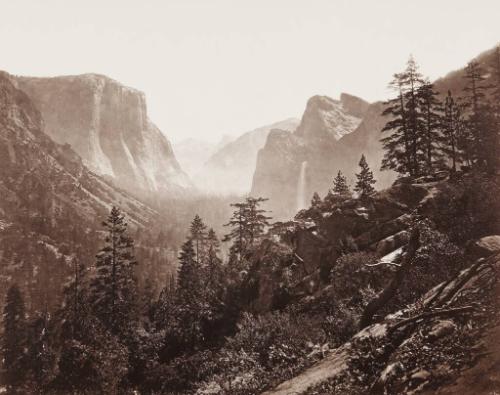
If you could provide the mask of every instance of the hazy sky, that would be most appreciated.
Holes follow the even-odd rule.
[[[172,139],[177,140],[187,137],[215,140],[225,133],[237,133],[293,116],[300,117],[310,96],[322,93],[336,98],[342,92],[350,92],[371,101],[387,97],[387,86],[392,74],[402,68],[409,54],[413,53],[425,73],[435,78],[461,66],[472,57],[496,44],[500,39],[500,0],[358,0],[197,0],[115,0],[59,0],[0,0],[0,68],[14,74],[41,76],[94,72],[104,74],[145,92],[151,119]]]

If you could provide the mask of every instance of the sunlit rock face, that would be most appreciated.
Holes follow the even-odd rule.
[[[31,221],[38,218],[41,223],[39,227],[45,230],[58,227],[64,232],[68,223],[64,220],[71,218],[78,223],[86,224],[104,217],[113,205],[120,206],[133,225],[144,225],[157,214],[146,206],[123,191],[114,187],[101,177],[88,170],[80,157],[67,145],[56,144],[44,131],[42,116],[34,104],[26,94],[15,87],[9,74],[0,72],[0,156],[1,160],[0,173],[0,222],[15,225],[19,222],[26,226],[26,218],[31,231],[37,232],[39,226]]]
[[[344,105],[345,102],[332,99],[326,96],[313,96],[308,102],[300,124],[296,132],[297,135],[306,139],[325,139],[323,138],[338,140],[342,137],[352,132],[360,124],[362,115],[357,111],[355,115],[349,111],[349,107]]]
[[[85,164],[97,174],[106,176],[118,186],[137,195],[156,193],[162,195],[176,193],[190,187],[190,181],[178,164],[168,140],[148,117],[145,97],[142,92],[124,86],[105,76],[93,74],[47,78],[15,77],[15,84],[27,94],[41,112],[45,125],[45,132],[55,141],[62,144],[69,144],[82,158]]]

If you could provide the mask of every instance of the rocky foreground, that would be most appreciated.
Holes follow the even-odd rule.
[[[297,376],[264,393],[268,395],[309,394],[364,394],[368,393],[411,394],[418,393],[437,394],[491,394],[500,389],[500,349],[497,342],[500,337],[500,284],[498,277],[500,266],[500,236],[490,236],[479,240],[470,250],[479,258],[451,281],[441,283],[428,292],[415,303],[402,310],[389,315],[382,321],[368,326],[352,337],[350,341],[334,350],[321,361]]]

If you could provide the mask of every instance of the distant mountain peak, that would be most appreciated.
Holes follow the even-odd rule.
[[[196,185],[206,192],[220,194],[247,194],[250,190],[255,169],[258,153],[264,146],[271,130],[279,129],[284,133],[291,134],[297,127],[300,121],[296,118],[289,118],[287,119],[246,132],[219,148],[206,162],[202,169],[194,178]]]
[[[326,96],[317,95],[310,98],[307,103],[301,122],[296,132],[297,135],[308,139],[331,139],[338,140],[356,129],[360,124],[364,105],[368,106],[368,104],[360,99],[350,95],[344,94],[339,101]]]

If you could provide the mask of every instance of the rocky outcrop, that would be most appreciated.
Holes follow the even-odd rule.
[[[229,142],[216,151],[205,163],[202,169],[195,175],[194,180],[197,187],[206,192],[217,194],[249,194],[252,185],[252,181],[257,161],[257,155],[260,149],[265,145],[267,137],[273,129],[277,129],[292,132],[298,127],[299,119],[291,118],[250,131],[243,134],[234,140]]]
[[[167,195],[180,192],[190,187],[190,181],[180,168],[176,160],[169,141],[148,117],[145,97],[142,92],[126,87],[107,77],[95,74],[46,78],[14,77],[10,78],[16,86],[25,92],[39,110],[45,125],[44,131],[57,143],[69,145],[83,160],[86,166],[97,174],[106,177],[118,186],[134,194],[142,196],[153,193]]]

